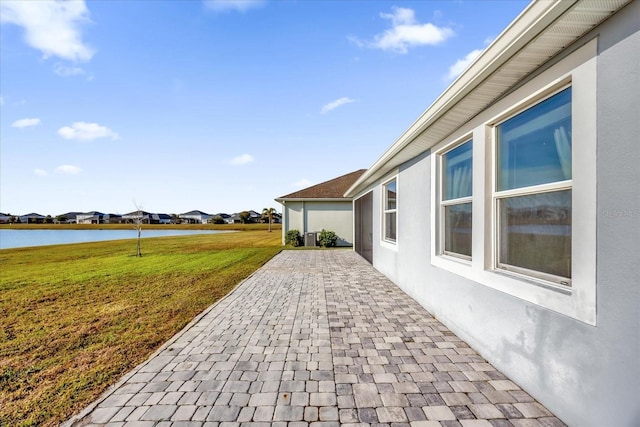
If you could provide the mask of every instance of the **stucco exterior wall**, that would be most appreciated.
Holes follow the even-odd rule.
[[[351,200],[344,201],[287,201],[283,207],[283,240],[287,230],[298,229],[301,233],[312,232],[319,232],[323,229],[335,232],[339,238],[337,244],[339,246],[352,246],[353,242],[353,209]]]
[[[597,167],[592,173],[597,177],[596,268],[597,321],[591,325],[436,267],[429,262],[432,236],[430,226],[432,178],[431,152],[422,154],[378,182],[373,192],[373,265],[392,280],[480,353],[484,357],[571,426],[640,426],[640,267],[640,98],[638,94],[640,77],[640,1],[630,4],[574,45],[574,50],[597,37],[597,107]],[[381,184],[395,174],[398,181],[398,236],[396,246],[381,241]],[[514,93],[506,96],[458,131],[460,135],[485,132],[484,123],[520,96],[527,86],[525,81]],[[576,141],[575,149],[580,149],[580,141]]]

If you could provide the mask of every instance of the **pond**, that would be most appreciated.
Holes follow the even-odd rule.
[[[82,230],[55,230],[49,229],[33,230],[17,229],[19,230],[7,229],[0,229],[0,249],[4,249],[24,247],[80,243],[137,238],[137,233],[134,229],[128,230],[102,230],[98,229]],[[231,231],[211,230],[178,230],[174,229],[160,230],[142,230],[142,238],[189,235],[204,234],[212,234],[227,233]]]

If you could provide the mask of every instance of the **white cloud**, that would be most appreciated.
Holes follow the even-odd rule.
[[[310,186],[313,185],[312,181],[309,180],[305,178],[302,179],[294,183],[293,186],[297,188],[305,188]]]
[[[267,2],[264,0],[204,0],[204,3],[207,8],[216,12],[237,11],[242,12],[246,12],[247,10],[257,8],[262,6]]]
[[[449,71],[446,77],[447,80],[453,80],[465,70],[482,52],[482,49],[475,49],[469,53],[463,58],[457,60],[451,67],[450,65]]]
[[[230,163],[237,166],[252,163],[254,160],[253,156],[252,156],[248,154],[243,154],[233,158]]]
[[[83,68],[76,66],[66,66],[62,64],[58,63],[54,65],[54,73],[62,77],[80,76],[86,74],[86,72]]]
[[[35,169],[34,170],[34,174],[38,176],[47,176],[47,171],[42,169],[37,168]]]
[[[23,27],[25,31],[25,40],[28,45],[41,51],[45,59],[53,56],[72,61],[89,61],[94,53],[93,49],[83,42],[80,28],[80,24],[90,22],[89,12],[84,1],[65,1],[56,0],[52,1],[0,1],[0,14],[2,23],[11,23]]]
[[[345,104],[352,103],[356,101],[352,99],[347,97],[343,97],[328,103],[322,107],[321,112],[323,114],[325,114]]]
[[[114,140],[119,138],[118,134],[105,126],[102,126],[96,123],[76,122],[69,126],[62,127],[58,131],[59,135],[66,139],[72,139],[82,141],[88,141],[96,139],[109,137]]]
[[[438,45],[455,34],[452,29],[445,27],[439,27],[430,23],[421,24],[416,20],[414,10],[406,8],[393,7],[393,13],[380,13],[381,18],[391,21],[392,27],[379,34],[375,35],[372,41],[361,41],[355,38],[351,38],[352,41],[361,47],[368,47],[391,51],[405,55],[410,47],[426,45]]]
[[[79,173],[83,170],[81,168],[73,165],[60,165],[62,166],[58,166],[55,170],[56,173],[63,174],[67,174],[74,175]]]
[[[13,122],[11,126],[15,128],[23,128],[36,126],[41,123],[39,118],[24,118]]]

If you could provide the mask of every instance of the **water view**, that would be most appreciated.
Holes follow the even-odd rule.
[[[138,236],[136,230],[98,230],[94,229],[88,230],[54,230],[50,229],[34,230],[24,230],[0,229],[0,249],[4,249],[24,247],[53,245],[127,239],[134,239]],[[145,238],[202,234],[211,234],[226,233],[231,231],[211,230],[181,230],[170,229],[166,230],[143,230],[142,237]]]

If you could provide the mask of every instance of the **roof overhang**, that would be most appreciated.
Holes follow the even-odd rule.
[[[289,202],[351,202],[353,198],[349,197],[344,197],[340,198],[279,198],[273,199],[282,204]]]
[[[362,176],[346,191],[345,197],[353,197],[385,175],[407,161],[428,150],[478,114],[515,86],[528,75],[624,6],[632,0],[611,0],[604,2],[589,0],[560,0],[556,1],[533,1],[426,110]]]

